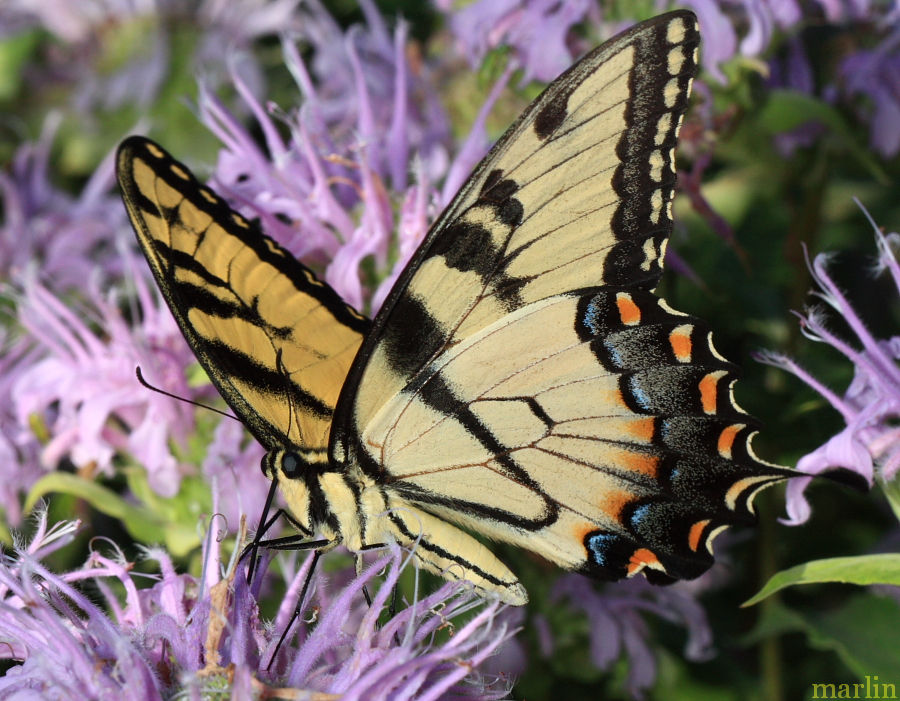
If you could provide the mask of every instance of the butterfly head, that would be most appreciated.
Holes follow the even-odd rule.
[[[360,486],[352,476],[332,466],[323,451],[303,450],[295,446],[272,449],[265,454],[261,462],[261,468],[264,475],[276,483],[292,516],[292,522],[304,534],[311,536],[317,532],[334,541],[359,540],[353,536],[359,532],[358,503]]]
[[[262,458],[260,467],[263,475],[269,479],[281,482],[286,481],[302,480],[305,473],[309,471],[308,461],[304,459],[302,452],[291,449],[280,448],[267,452]]]
[[[278,448],[267,452],[263,457],[261,463],[261,470],[267,478],[277,483],[299,528],[310,534],[315,532],[325,515],[317,512],[322,510],[313,508],[315,502],[320,501],[312,497],[317,491],[317,475],[321,474],[321,469],[316,469],[316,465],[300,450],[292,448]]]

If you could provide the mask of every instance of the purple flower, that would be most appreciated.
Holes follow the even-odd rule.
[[[96,108],[113,109],[132,102],[144,108],[155,99],[171,72],[172,46],[185,38],[173,34],[172,28],[188,29],[196,44],[192,58],[192,70],[214,76],[231,51],[247,49],[258,37],[297,30],[301,19],[296,10],[300,0],[239,0],[228,2],[217,0],[169,0],[157,3],[145,3],[126,0],[85,0],[77,3],[34,0],[12,0],[0,6],[0,33],[22,32],[25,27],[40,27],[57,38],[44,67],[30,67],[29,82],[41,85],[48,82],[69,84],[74,87],[72,100],[76,110],[87,112]],[[263,75],[255,63],[246,63],[246,79],[258,87]]]
[[[783,88],[805,94],[815,94],[815,78],[811,63],[799,38],[795,37],[788,40],[786,53],[783,58],[776,57],[769,61],[770,74],[767,83],[770,88]],[[820,121],[811,120],[788,131],[775,134],[775,144],[779,152],[786,157],[790,157],[796,149],[808,147],[815,143],[827,129]]]
[[[34,416],[39,416],[49,432],[49,441],[41,448],[41,461],[45,469],[54,469],[63,457],[69,457],[77,467],[90,466],[101,473],[111,476],[113,456],[121,450],[130,453],[146,467],[151,486],[162,495],[174,495],[186,467],[179,464],[169,449],[169,439],[184,440],[192,425],[192,409],[161,394],[141,389],[135,378],[135,367],[140,366],[151,383],[185,398],[191,395],[183,370],[193,359],[174,321],[157,296],[152,295],[140,275],[135,275],[135,316],[143,320],[141,328],[130,327],[119,310],[114,292],[104,296],[97,290],[94,279],[83,280],[91,303],[77,314],[32,277],[26,278],[19,300],[18,319],[35,351],[30,353],[28,363],[19,363],[16,379],[8,389],[18,425],[25,431]],[[93,318],[98,322],[103,334],[93,331],[84,320]],[[134,271],[139,262],[131,258]]]
[[[372,0],[359,0],[366,24],[342,30],[318,0],[304,3],[300,30],[296,35],[313,50],[308,66],[299,56],[296,42],[285,41],[286,63],[301,91],[304,102],[302,110],[312,112],[304,121],[310,135],[323,139],[318,148],[332,148],[330,155],[350,155],[347,151],[366,150],[365,158],[375,173],[399,192],[406,188],[410,159],[414,153],[424,162],[427,175],[434,179],[444,166],[450,134],[450,123],[440,101],[428,64],[413,60],[408,52],[408,27],[401,19],[392,34]]]
[[[35,438],[32,428],[19,423],[11,398],[12,388],[22,370],[29,367],[35,356],[35,351],[25,339],[10,340],[7,328],[0,325],[0,424],[0,508],[8,525],[14,527],[21,526],[23,515],[21,505],[22,494],[36,482],[44,473],[39,460],[40,444]]]
[[[479,65],[488,52],[504,44],[513,49],[516,61],[524,72],[522,83],[537,80],[548,82],[568,68],[580,52],[571,50],[571,28],[588,16],[591,6],[589,0],[574,0],[567,2],[551,0],[478,0],[451,14],[451,32],[473,65]]]
[[[39,694],[43,698],[121,698],[126,688],[132,699],[162,699],[156,673],[136,643],[95,604],[70,583],[87,575],[95,579],[122,574],[123,567],[99,558],[80,571],[58,576],[48,570],[39,560],[72,539],[78,524],[60,524],[48,530],[45,512],[40,514],[38,531],[29,546],[18,549],[16,556],[4,555],[0,564],[0,657],[21,663],[10,668],[0,682],[0,695],[9,698],[19,693]],[[127,575],[123,583],[133,585]]]
[[[852,96],[864,96],[865,102],[861,109],[863,118],[871,126],[870,141],[873,149],[886,159],[900,152],[900,29],[896,29],[875,49],[856,53],[847,57],[841,64],[840,71],[844,91]]]
[[[633,697],[641,699],[656,679],[656,661],[647,639],[649,635],[642,613],[650,613],[687,628],[688,638],[685,648],[685,658],[696,661],[709,659],[712,653],[712,636],[704,611],[698,602],[676,587],[655,587],[642,578],[607,584],[599,591],[592,582],[583,576],[568,574],[561,577],[553,587],[552,600],[566,599],[571,607],[584,612],[590,628],[591,659],[598,669],[607,670],[623,655],[628,659],[627,691]]]
[[[281,651],[273,668],[285,671],[287,684],[340,694],[344,699],[439,698],[465,679],[497,650],[514,633],[498,615],[502,607],[495,599],[484,603],[465,583],[449,582],[423,599],[414,601],[384,625],[378,626],[378,618],[388,602],[406,559],[397,548],[392,554],[378,559],[361,578],[357,578],[335,596],[328,596],[320,603],[314,630],[305,632],[297,650]],[[362,586],[371,585],[374,574],[390,563],[390,567],[369,608],[361,594]],[[478,698],[502,698],[510,690],[502,682],[493,688],[483,687],[478,694]],[[452,633],[446,643],[437,646],[432,642],[437,631],[447,629]],[[453,618],[475,612],[460,628],[453,623]]]
[[[590,46],[574,39],[573,26],[588,23],[598,37],[606,37],[628,24],[610,21],[584,1],[558,3],[551,0],[478,0],[456,10],[450,2],[435,0],[436,7],[449,16],[450,29],[458,45],[473,64],[478,65],[489,51],[504,45],[513,49],[513,66],[523,68],[523,83],[535,79],[547,82],[558,75]],[[728,81],[722,66],[738,55],[755,58],[770,54],[777,37],[785,34],[790,42],[786,61],[776,56],[769,61],[770,82],[813,94],[815,86],[808,60],[797,36],[810,17],[796,0],[686,0],[682,4],[697,13],[703,38],[701,61],[706,72],[722,85]],[[896,30],[898,10],[887,5],[878,6],[867,0],[817,0],[819,13],[825,21],[839,26],[847,35],[860,23],[866,28],[861,35],[879,37],[880,44],[874,50],[858,50],[840,60],[839,88],[842,95],[862,103],[857,110],[870,127],[872,147],[885,158],[900,152],[900,32]],[[782,150],[809,143],[823,131],[815,125],[797,130],[780,141]],[[825,76],[825,94],[834,96],[836,85]],[[872,24],[882,29],[872,33]],[[852,47],[857,40],[844,43]]]
[[[58,113],[46,118],[40,140],[20,146],[15,155],[10,173],[0,172],[0,192],[4,217],[0,230],[0,277],[7,280],[19,278],[30,268],[40,267],[41,277],[52,282],[54,291],[65,292],[81,289],[87,279],[100,275],[99,285],[122,276],[122,260],[115,244],[127,226],[124,210],[118,197],[112,192],[113,168],[111,155],[100,165],[77,198],[55,187],[50,180],[50,149],[60,121]]]
[[[821,311],[814,308],[798,316],[803,334],[811,340],[827,343],[846,357],[854,366],[854,378],[842,396],[825,386],[790,358],[774,353],[761,354],[758,359],[791,372],[817,391],[842,415],[847,427],[817,449],[798,461],[797,470],[813,475],[835,468],[843,468],[859,474],[871,485],[876,475],[884,481],[892,480],[900,467],[900,430],[895,423],[900,411],[900,335],[883,340],[873,337],[841,291],[827,273],[827,256],[819,254],[809,267],[820,290],[813,293],[841,315],[856,337],[860,349],[846,342],[828,329]],[[787,523],[793,525],[805,522],[812,512],[804,493],[812,478],[793,479],[787,486]],[[879,268],[888,270],[900,293],[900,269],[894,251],[900,243],[900,235],[893,233],[884,235],[872,221],[879,250]]]
[[[242,514],[257,514],[263,507],[270,484],[260,474],[260,462],[265,450],[255,440],[249,439],[246,431],[240,421],[223,417],[216,426],[202,463],[202,473],[215,494],[219,495],[217,511],[233,527],[237,525]],[[278,531],[274,530],[266,536],[270,537]]]
[[[446,693],[486,699],[505,697],[509,687],[480,678],[477,668],[513,633],[498,615],[503,606],[495,601],[484,603],[463,583],[448,583],[432,595],[413,602],[381,626],[376,625],[408,556],[394,546],[342,591],[326,596],[314,593],[316,624],[294,623],[300,633],[284,640],[274,664],[269,665],[284,623],[296,605],[289,589],[274,627],[260,619],[256,601],[234,556],[228,564],[220,561],[219,535],[211,527],[204,545],[202,578],[177,573],[166,553],[154,548],[146,556],[158,563],[159,574],[151,588],[139,589],[131,565],[115,549],[110,557],[94,551],[83,567],[61,575],[49,571],[40,559],[71,541],[77,526],[76,522],[47,529],[46,512],[41,512],[32,542],[0,560],[0,657],[17,662],[0,681],[0,696],[36,690],[46,698],[159,699],[179,694],[198,695],[211,685],[248,697],[251,690],[278,686],[339,695],[344,699],[439,698]],[[370,608],[360,593],[387,566],[387,572]],[[76,585],[87,580],[100,592],[106,610],[84,595]],[[307,575],[310,557],[293,578],[299,581]],[[454,633],[439,643],[436,633],[447,628]],[[467,613],[467,621],[457,624],[453,619]],[[122,594],[117,595],[109,582],[115,582]]]
[[[709,73],[721,83],[727,82],[721,68],[722,64],[738,54],[752,57],[759,56],[768,50],[777,32],[797,29],[806,19],[799,3],[794,0],[736,0],[732,2],[723,2],[719,0],[685,0],[684,4],[697,14],[703,37],[702,64]],[[866,0],[855,0],[846,4],[840,0],[817,0],[828,22],[841,23],[866,18],[870,13],[870,3]],[[745,27],[743,36],[739,38],[734,26]]]
[[[353,306],[375,312],[426,232],[438,208],[446,203],[487,148],[483,121],[508,80],[509,71],[502,77],[481,110],[471,132],[452,163],[447,161],[447,120],[422,68],[414,72],[406,55],[406,26],[400,22],[392,38],[372,5],[363,2],[368,24],[342,33],[318,3],[308,4],[309,21],[304,35],[316,48],[311,72],[292,41],[283,42],[286,63],[304,97],[302,108],[288,115],[274,107],[264,108],[236,73],[232,81],[255,118],[265,139],[265,151],[259,147],[246,129],[207,89],[201,87],[200,117],[225,145],[219,156],[214,186],[251,217],[259,217],[266,232],[310,265],[325,265],[325,280]],[[290,130],[290,140],[282,137],[270,114],[279,114]],[[375,258],[376,276],[364,275],[361,267],[367,258]],[[431,185],[446,174],[445,187],[440,196]],[[412,171],[417,183],[408,185],[408,172]]]

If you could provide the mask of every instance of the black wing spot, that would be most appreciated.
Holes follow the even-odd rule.
[[[506,310],[510,313],[523,305],[522,292],[523,288],[534,278],[516,277],[509,277],[502,275],[492,280],[492,288],[493,292]]]
[[[534,121],[534,130],[539,139],[543,141],[547,140],[556,131],[566,118],[568,114],[568,102],[573,88],[568,88],[562,90],[541,109],[537,114]]]
[[[511,197],[495,208],[495,211],[500,221],[507,226],[511,228],[516,228],[521,224],[524,214],[524,208],[521,202],[513,197]]]
[[[423,367],[448,342],[448,337],[438,322],[428,311],[424,304],[412,295],[406,294],[400,297],[391,313],[391,322],[385,325],[383,340],[387,355],[392,365],[398,373],[410,376]]]
[[[448,229],[443,236],[439,237],[429,250],[429,257],[436,255],[442,256],[449,267],[462,271],[473,271],[483,278],[489,276],[496,266],[498,253],[494,245],[491,233],[481,225],[464,222],[458,222]]]

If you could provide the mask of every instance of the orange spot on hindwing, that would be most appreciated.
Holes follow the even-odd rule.
[[[691,550],[695,552],[697,551],[700,545],[702,536],[704,531],[710,522],[709,518],[694,523],[690,529],[688,537],[688,544]]]
[[[616,296],[616,302],[622,324],[628,326],[632,326],[640,323],[641,317],[641,310],[633,300],[630,294],[623,292],[619,292]]]
[[[659,464],[659,457],[642,452],[628,451],[622,454],[623,462],[628,469],[651,477],[656,478]]]
[[[628,421],[626,430],[628,434],[646,444],[651,444],[656,433],[656,418],[651,416],[649,417],[642,417],[634,420]]]
[[[687,363],[691,361],[692,355],[692,345],[691,332],[693,328],[690,324],[685,324],[675,328],[670,332],[669,339],[673,354],[676,360],[683,363]]]
[[[718,438],[717,447],[719,455],[726,459],[731,459],[734,442],[738,433],[745,426],[742,424],[733,424],[722,430]]]
[[[698,384],[702,410],[707,414],[716,414],[718,399],[718,381],[725,373],[722,371],[709,373],[702,378]]]
[[[600,495],[599,508],[613,520],[621,522],[623,510],[634,497],[630,492],[609,490],[609,491]]]
[[[646,548],[640,548],[635,550],[630,559],[627,569],[628,576],[632,576],[645,567],[649,567],[654,569],[665,570],[656,555],[650,550]]]

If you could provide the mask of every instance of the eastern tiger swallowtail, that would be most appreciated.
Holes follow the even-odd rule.
[[[138,136],[125,139],[118,151],[118,177],[133,227],[163,294],[195,354],[227,402],[267,451],[262,469],[278,483],[300,531],[358,552],[391,539],[412,545],[422,565],[449,578],[464,578],[514,604],[526,603],[527,594],[515,575],[472,533],[529,549],[564,568],[611,580],[642,572],[654,583],[696,577],[712,565],[711,540],[728,525],[752,521],[752,499],[759,490],[791,473],[757,459],[749,446],[757,425],[731,398],[737,369],[716,352],[704,322],[671,309],[654,294],[671,226],[671,202],[675,185],[674,148],[697,64],[698,30],[694,14],[680,10],[639,24],[594,50],[554,81],[497,142],[435,223],[372,322],[347,305],[306,267],[236,212],[154,142]]]

